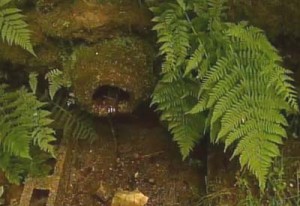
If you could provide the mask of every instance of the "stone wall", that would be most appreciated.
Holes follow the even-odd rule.
[[[19,206],[30,206],[33,193],[34,189],[43,190],[49,190],[49,195],[47,201],[47,206],[55,206],[59,205],[60,196],[61,192],[67,184],[67,179],[64,179],[64,174],[69,172],[68,169],[70,166],[71,160],[70,162],[71,157],[72,145],[64,141],[60,146],[56,156],[57,157],[55,166],[53,174],[49,176],[40,178],[28,178],[25,183],[23,192],[20,199]]]

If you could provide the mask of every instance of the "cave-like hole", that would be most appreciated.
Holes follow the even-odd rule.
[[[125,91],[122,89],[118,87],[109,85],[102,85],[104,86],[99,86],[95,91],[92,98],[94,101],[113,100],[118,101],[116,102],[125,101],[129,101],[130,97],[130,96],[129,92]]]

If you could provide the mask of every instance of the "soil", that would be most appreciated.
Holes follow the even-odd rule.
[[[150,198],[146,206],[173,206],[177,205],[184,206],[191,206],[196,205],[200,194],[204,187],[204,176],[199,167],[192,166],[187,162],[183,162],[176,145],[172,142],[170,137],[166,130],[155,120],[148,120],[141,118],[127,118],[113,119],[113,127],[110,127],[107,120],[97,120],[96,125],[99,132],[99,140],[90,145],[87,141],[79,141],[77,145],[73,150],[73,157],[70,176],[67,190],[65,191],[63,205],[68,206],[103,206],[110,205],[114,193],[119,190],[127,190],[132,191],[137,189]],[[116,147],[115,140],[112,134],[112,129],[115,131],[117,140],[117,152]]]

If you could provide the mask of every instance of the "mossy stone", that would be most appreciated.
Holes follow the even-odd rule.
[[[108,108],[101,103],[97,103],[93,96],[98,87],[105,86],[116,87],[128,93],[129,97],[128,101],[119,102],[116,109],[119,113],[125,113],[132,112],[138,103],[148,98],[152,91],[154,85],[153,62],[153,48],[145,41],[135,37],[120,37],[110,40],[106,40],[93,46],[83,46],[76,49],[75,54],[75,60],[73,60],[70,72],[72,79],[74,93],[79,103],[92,113],[102,116],[108,114]],[[106,106],[112,106],[110,103]]]

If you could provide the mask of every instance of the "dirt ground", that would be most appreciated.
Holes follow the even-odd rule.
[[[204,177],[201,173],[201,168],[195,166],[191,166],[187,161],[183,162],[177,148],[166,131],[157,121],[145,120],[142,118],[126,118],[124,119],[113,120],[113,127],[117,135],[117,140],[118,146],[116,152],[116,145],[113,137],[112,132],[107,120],[98,120],[96,124],[99,134],[99,140],[91,144],[84,142],[79,142],[73,152],[72,166],[68,184],[68,188],[65,192],[63,205],[68,206],[103,206],[110,205],[114,193],[118,190],[127,190],[132,191],[137,189],[149,198],[147,206],[190,206],[197,205],[197,201],[199,197],[200,192],[204,187]]]

